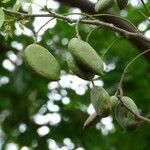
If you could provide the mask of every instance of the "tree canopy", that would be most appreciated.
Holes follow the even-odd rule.
[[[122,86],[124,95],[133,99],[139,109],[141,116],[149,117],[150,109],[150,71],[150,53],[143,53],[150,48],[150,1],[131,0],[126,7],[122,10],[115,4],[108,10],[104,13],[95,12],[94,7],[96,0],[47,0],[43,1],[33,0],[2,0],[0,4],[1,9],[4,13],[4,17],[0,11],[0,106],[0,149],[5,150],[16,149],[27,150],[55,150],[59,149],[64,150],[70,149],[83,150],[148,150],[150,146],[150,124],[144,120],[134,132],[125,132],[118,123],[115,118],[115,108],[112,108],[109,116],[102,119],[92,127],[83,131],[83,125],[85,121],[94,111],[90,98],[90,94],[93,82],[84,80],[78,77],[71,72],[67,64],[68,42],[77,35],[78,31],[82,40],[87,41],[95,50],[99,56],[103,55],[104,67],[104,75],[95,77],[93,81],[95,85],[104,87],[110,95],[114,95],[117,89],[118,84],[125,68],[136,56],[142,55],[133,62],[125,73]],[[60,81],[54,81],[50,82],[37,76],[28,69],[23,59],[23,52],[27,46],[36,42],[41,46],[45,48],[55,57],[59,64],[61,69]]]

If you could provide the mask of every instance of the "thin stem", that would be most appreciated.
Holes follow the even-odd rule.
[[[88,34],[86,38],[86,42],[90,41],[89,40],[89,38],[93,32],[101,27],[102,26],[98,26],[98,27],[93,28]]]
[[[50,22],[54,19],[56,19],[54,17],[52,18],[42,25],[35,34],[35,41],[37,42],[38,33],[40,32],[43,27],[44,27]]]
[[[142,0],[141,1],[144,7],[148,14],[149,15],[150,15],[150,11],[147,7],[144,1]]]
[[[119,83],[119,86],[122,85],[124,77],[128,69],[133,62],[146,53],[150,51],[150,49],[146,50],[138,55],[128,63],[123,72]]]
[[[93,88],[95,85],[93,79],[91,79],[92,84]]]
[[[150,22],[150,21],[149,17],[144,14],[143,12],[139,11],[138,11],[140,14],[141,15]]]
[[[140,32],[136,26],[131,22],[125,18],[124,18],[120,16],[113,15],[109,14],[95,14],[90,16],[99,17],[106,16],[114,18],[117,18],[123,20],[128,23],[139,33],[140,33]]]
[[[52,18],[46,22],[46,23],[41,26],[37,32],[37,35],[39,33],[41,29],[54,19],[56,19],[54,17]]]
[[[93,20],[95,20],[94,16],[95,17],[99,17],[106,16],[117,18],[125,21],[126,22],[127,22],[132,26],[133,26],[134,29],[138,32],[140,32],[136,26],[131,22],[125,18],[119,16],[108,14],[94,14],[90,15],[85,13],[64,13],[66,14],[62,14],[66,16],[67,15],[81,15],[86,16]]]
[[[79,22],[84,18],[80,18],[77,22],[75,26],[76,33],[76,37],[80,39],[81,39],[79,32]]]
[[[124,37],[120,37],[116,39],[107,47],[107,48],[103,54],[102,53],[101,58],[103,58],[112,46]]]
[[[43,9],[44,8],[40,5],[34,2],[31,3]]]
[[[74,15],[79,15],[87,17],[93,20],[96,20],[94,19],[96,18],[92,17],[93,16],[85,13],[65,13],[61,15],[65,16]]]

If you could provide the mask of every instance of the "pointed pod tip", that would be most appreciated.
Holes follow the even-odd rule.
[[[82,130],[83,131],[85,131],[85,125],[83,125]]]
[[[84,124],[82,128],[83,133],[85,131],[89,128],[89,125],[85,123]]]

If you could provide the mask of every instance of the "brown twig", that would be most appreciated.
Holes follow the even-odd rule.
[[[98,20],[92,20],[84,19],[80,21],[80,23],[93,25],[100,26],[101,26],[108,29],[112,30],[112,31],[120,33],[122,36],[128,39],[129,38],[136,38],[134,37],[144,40],[146,42],[150,43],[150,40],[142,35],[142,34],[130,32],[118,27],[117,27],[114,25],[110,23],[106,23]],[[21,16],[23,18],[28,18],[32,17],[30,18],[39,17],[52,17],[64,20],[70,23],[77,23],[78,21],[78,19],[73,19],[67,16],[63,16],[63,15],[51,12],[50,14],[32,14],[32,15],[24,13],[16,12],[10,11],[12,10],[8,10],[4,8],[3,7],[4,12],[8,13],[10,15],[18,15],[19,17]]]

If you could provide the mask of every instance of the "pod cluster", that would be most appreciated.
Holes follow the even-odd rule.
[[[111,108],[115,108],[115,117],[117,121],[122,128],[127,131],[131,131],[137,128],[138,124],[138,121],[134,118],[136,117],[124,107],[123,107],[116,96],[110,96],[108,92],[102,87],[98,86],[93,86],[91,90],[91,95],[90,99],[95,111],[93,114],[88,117],[83,126],[84,129],[89,127],[95,124],[101,120],[103,118],[109,116],[111,112]],[[83,40],[76,38],[72,38],[74,39],[71,39],[68,45],[69,52],[67,56],[67,62],[69,67],[73,74],[85,80],[92,80],[95,74],[96,75],[103,75],[103,62],[101,58],[91,46],[86,42],[82,41]],[[139,115],[139,112],[137,107],[133,100],[129,97],[123,96],[122,98],[122,102],[129,107],[132,111],[138,115]]]
[[[134,114],[140,115],[139,109],[137,107],[134,101],[130,98],[126,96],[124,96],[121,98],[123,103],[121,103],[116,96],[109,96],[109,95],[106,91],[106,90],[101,87],[93,87],[91,91],[91,101],[95,110],[95,112],[87,118],[87,119],[84,124],[83,129],[84,129],[88,128],[97,123],[103,118],[108,116],[111,114],[111,110],[113,107],[115,118],[118,123],[123,129],[124,131],[128,132],[136,130],[139,125],[139,123],[135,116]],[[130,111],[123,106],[123,104],[124,104],[125,105],[131,110],[135,113],[133,114]]]
[[[83,127],[84,129],[89,127],[95,124],[101,120],[103,118],[109,116],[111,112],[111,108],[115,108],[115,117],[117,121],[122,128],[127,131],[131,131],[137,128],[138,124],[138,122],[133,114],[130,112],[124,107],[123,107],[121,103],[116,96],[110,96],[108,92],[102,87],[98,86],[93,86],[91,89],[91,97],[90,95],[91,102],[95,110],[95,112],[91,115],[88,118],[85,122]],[[95,75],[103,75],[103,68],[104,68],[102,59],[101,58],[96,52],[88,43],[83,41],[80,39],[76,38],[72,38],[69,43],[68,46],[69,51],[67,56],[67,60],[68,66],[72,72],[73,73],[79,77],[85,80],[91,80],[93,79]],[[37,75],[41,77],[50,81],[56,81],[60,79],[60,68],[59,64],[55,58],[48,50],[41,46],[37,44],[31,44],[25,48],[23,57],[26,64],[29,69]],[[136,114],[139,115],[139,111],[136,105],[132,99],[126,96],[122,96],[122,102],[131,110]]]
[[[91,90],[91,94],[90,99],[95,111],[93,114],[88,117],[84,124],[83,129],[87,128],[98,122],[103,118],[109,116],[111,113],[111,109],[115,107],[115,117],[120,126],[126,131],[133,131],[138,127],[139,123],[135,116],[135,115],[140,115],[139,111],[134,101],[130,98],[126,96],[122,96],[120,101],[116,96],[110,96],[108,92],[102,87],[98,86],[93,86]],[[69,53],[68,51],[67,60],[68,66],[73,74],[85,80],[91,81],[94,77],[96,75],[100,76],[103,75],[104,65],[103,61],[101,58],[90,44],[78,38],[72,38],[69,42],[68,47]],[[43,78],[49,81],[58,81],[60,78],[60,66],[58,62],[52,54],[48,50],[41,46],[37,44],[31,44],[25,48],[23,55],[24,61],[29,69],[38,76]],[[116,3],[120,10],[124,9],[128,5],[128,0],[99,0],[95,5],[95,12],[102,12],[106,11],[110,8]],[[0,29],[4,23],[5,19],[5,15],[3,9],[0,8]],[[129,108],[134,114],[130,112]],[[129,107],[128,108],[124,107],[126,106]]]

